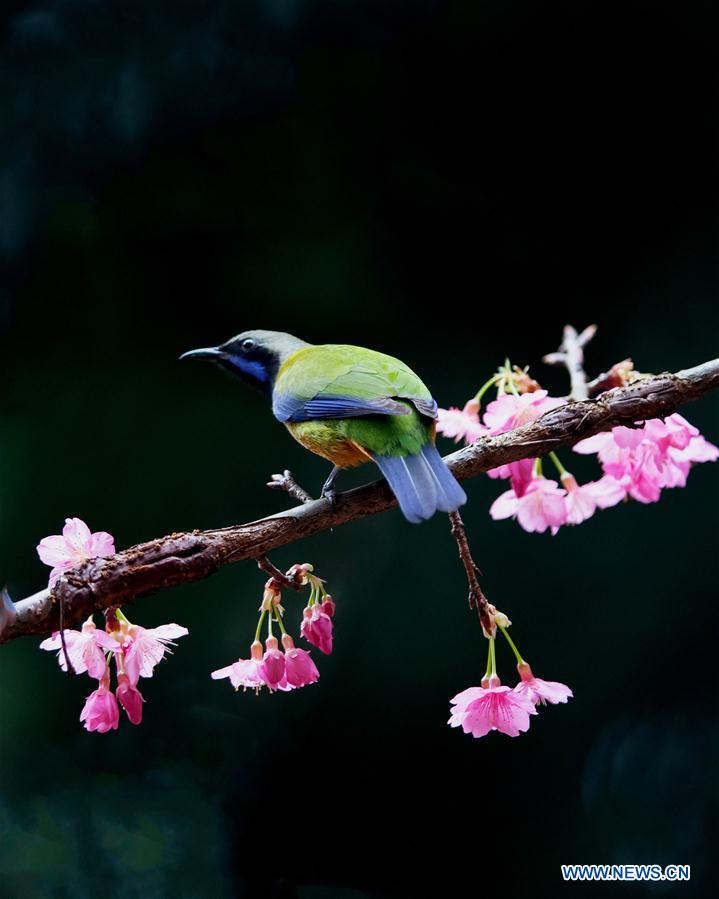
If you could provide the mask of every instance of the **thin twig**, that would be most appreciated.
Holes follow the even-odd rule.
[[[492,634],[493,628],[488,606],[488,602],[481,589],[478,578],[480,572],[471,555],[464,524],[459,512],[455,511],[448,514],[451,525],[451,532],[457,543],[460,558],[464,566],[467,577],[469,589],[468,599],[470,609],[476,609],[483,628],[488,637]]]
[[[170,534],[122,551],[111,557],[91,560],[60,576],[52,592],[45,590],[18,602],[0,637],[2,643],[24,636],[45,634],[57,629],[59,599],[64,599],[64,619],[70,626],[109,606],[133,602],[136,598],[159,590],[206,578],[228,563],[261,556],[271,550],[343,524],[386,511],[397,503],[384,480],[338,494],[333,507],[323,500],[309,502],[263,519],[221,529]],[[638,380],[587,401],[567,403],[552,410],[533,423],[496,436],[483,438],[445,457],[445,462],[459,480],[467,479],[509,462],[538,457],[613,427],[666,416],[677,411],[683,405],[719,387],[719,358],[674,374],[663,374]]]
[[[296,575],[292,577],[282,573],[264,554],[256,558],[257,565],[263,572],[267,573],[279,588],[285,588],[292,589],[298,592],[302,590],[302,585]]]
[[[586,400],[589,396],[586,376],[583,365],[584,361],[584,348],[594,336],[597,330],[597,325],[589,325],[579,334],[573,326],[567,324],[564,329],[562,343],[558,352],[545,355],[542,360],[547,364],[554,365],[563,365],[567,368],[570,378],[570,391],[569,398],[576,401]]]
[[[308,503],[313,501],[313,497],[308,493],[298,484],[289,470],[285,470],[282,474],[275,474],[271,475],[271,480],[266,484],[270,489],[281,490],[285,491],[291,496],[301,502]]]

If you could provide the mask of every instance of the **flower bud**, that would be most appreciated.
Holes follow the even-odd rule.
[[[523,661],[517,665],[517,670],[519,674],[522,681],[527,681],[532,680],[534,676],[531,668],[528,663]]]

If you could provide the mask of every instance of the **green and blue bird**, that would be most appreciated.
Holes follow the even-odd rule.
[[[436,511],[451,512],[466,502],[466,495],[435,449],[437,404],[420,378],[402,361],[380,352],[349,345],[312,345],[281,331],[251,330],[239,334],[219,346],[188,351],[179,358],[208,359],[271,395],[273,414],[304,447],[335,465],[323,488],[322,495],[334,500],[334,481],[340,470],[370,461],[375,462],[388,482],[405,517],[414,524],[430,518]]]

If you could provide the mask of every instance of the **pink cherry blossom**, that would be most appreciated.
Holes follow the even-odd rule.
[[[680,415],[675,413],[664,420],[653,419],[636,428],[619,427],[579,442],[573,449],[580,454],[597,454],[605,475],[613,477],[632,498],[643,503],[658,502],[662,489],[685,486],[692,464],[716,460],[719,456],[719,449],[704,439],[697,429]]]
[[[152,677],[154,668],[163,658],[166,653],[171,653],[170,647],[175,645],[173,640],[188,634],[187,628],[172,623],[153,628],[147,629],[137,625],[131,624],[122,631],[126,636],[124,663],[125,672],[128,676],[132,684],[137,684],[140,677]]]
[[[570,473],[566,473],[561,476],[562,483],[567,491],[566,502],[566,524],[578,524],[592,516],[597,508],[605,509],[620,502],[626,497],[626,491],[622,486],[621,482],[610,476],[604,476],[599,481],[578,485],[575,478]]]
[[[84,521],[78,518],[67,518],[61,535],[54,535],[43,538],[37,546],[37,552],[42,562],[52,567],[50,574],[49,584],[51,588],[63,572],[73,569],[89,559],[104,556],[109,556],[115,554],[114,538],[108,533],[103,531],[92,533]]]
[[[144,702],[143,696],[134,684],[132,684],[126,674],[120,674],[118,677],[118,684],[116,690],[116,696],[118,701],[125,711],[131,723],[137,725],[141,723],[142,717],[142,706]]]
[[[285,680],[285,655],[278,647],[278,640],[274,637],[268,637],[266,641],[266,650],[263,656],[262,662],[258,670],[260,676],[263,682],[271,689],[277,689],[280,684]]]
[[[488,429],[481,423],[478,415],[479,403],[475,398],[467,402],[462,410],[455,407],[447,409],[438,409],[437,432],[449,438],[454,438],[456,443],[463,439],[468,444],[473,443],[480,437],[488,433]]]
[[[247,660],[243,659],[239,660],[224,668],[212,672],[210,676],[214,679],[222,679],[228,676],[234,689],[239,689],[239,687],[257,689],[263,686],[264,682],[260,674],[261,661],[251,659]]]
[[[527,487],[523,496],[518,497],[514,490],[507,491],[499,496],[490,507],[490,515],[495,521],[515,516],[523,530],[530,532],[544,533],[549,527],[554,534],[561,525],[565,523],[567,513],[565,499],[566,491],[560,488],[555,481],[540,477],[532,480]]]
[[[97,690],[88,696],[80,716],[80,721],[84,723],[85,729],[90,732],[94,731],[105,733],[110,730],[117,730],[119,722],[119,710],[115,696],[109,689],[109,677],[101,681]]]
[[[456,695],[452,700],[451,716],[448,722],[452,728],[461,726],[465,733],[470,733],[475,737],[485,736],[491,730],[497,730],[514,737],[528,730],[530,723],[530,716],[537,713],[533,701],[513,691],[508,687],[502,686],[498,677],[495,675],[489,678],[487,687],[471,687]]]
[[[500,466],[487,472],[488,476],[493,479],[500,478],[504,479],[508,478],[511,479],[511,488],[515,493],[517,497],[522,497],[525,493],[527,488],[533,477],[535,459],[523,459],[518,461]]]
[[[211,677],[215,680],[229,678],[232,685],[236,690],[240,687],[258,690],[265,684],[261,674],[261,669],[263,662],[263,650],[262,643],[258,640],[253,642],[250,648],[250,659],[241,658],[230,665],[212,672]]]
[[[672,446],[668,451],[669,457],[679,464],[686,462],[691,463],[702,463],[719,459],[719,448],[707,441],[703,436],[700,435],[692,438],[684,449],[680,449]]]
[[[286,677],[289,685],[293,687],[298,688],[315,683],[319,678],[319,673],[309,652],[295,647],[292,638],[285,633],[281,639],[285,650]]]
[[[488,434],[495,435],[532,422],[547,412],[565,403],[564,399],[553,397],[549,397],[546,390],[538,390],[516,396],[510,393],[500,394],[497,399],[489,403],[483,417],[484,423],[489,429]]]
[[[331,654],[333,646],[333,623],[332,618],[336,604],[328,597],[321,603],[316,603],[310,607],[306,607],[303,611],[303,619],[301,625],[301,634],[306,640],[326,654]]]
[[[92,677],[99,680],[104,676],[107,666],[105,656],[106,651],[118,651],[120,647],[117,641],[103,630],[96,629],[91,615],[83,625],[81,631],[70,629],[64,629],[65,643],[71,664],[76,674],[88,673]],[[58,650],[58,661],[63,671],[68,669],[62,648],[60,632],[54,632],[52,637],[44,640],[40,643],[40,648],[47,651]]]
[[[566,703],[573,695],[572,689],[561,683],[547,681],[534,677],[530,666],[525,662],[520,662],[517,667],[521,680],[514,689],[514,694],[525,698],[534,704],[540,703],[544,704],[549,703],[553,704]]]

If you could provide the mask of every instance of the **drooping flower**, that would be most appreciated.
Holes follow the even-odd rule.
[[[336,605],[328,595],[322,602],[306,607],[303,611],[303,619],[301,625],[301,634],[306,640],[326,654],[331,654],[333,646],[333,623],[332,619]]]
[[[573,696],[572,690],[567,686],[559,682],[546,681],[535,677],[528,663],[520,662],[517,667],[521,680],[514,689],[515,695],[523,697],[535,704],[539,703],[544,704],[548,703],[552,704],[565,703]]]
[[[133,725],[141,723],[144,698],[136,686],[140,676],[151,677],[154,667],[168,650],[169,638],[186,635],[188,630],[174,624],[147,629],[132,624],[118,608],[114,616],[106,622],[108,630],[101,630],[95,627],[92,615],[83,625],[81,631],[65,629],[64,634],[69,659],[77,674],[87,673],[99,681],[99,688],[87,698],[81,719],[85,724],[86,729],[101,732],[116,728],[119,717],[117,702],[121,703]],[[67,668],[59,632],[40,643],[40,648],[46,650],[58,650],[58,661],[63,670]],[[117,676],[117,685],[115,695],[110,691],[111,663],[114,659]]]
[[[68,655],[72,666],[76,674],[87,672],[90,676],[98,680],[102,678],[106,670],[105,652],[109,651],[114,652],[120,649],[118,642],[103,630],[96,628],[91,615],[84,623],[81,631],[70,629],[65,629],[64,634]],[[51,637],[44,640],[40,643],[40,648],[49,651],[58,650],[58,661],[63,671],[68,670],[62,647],[60,632],[55,632]]]
[[[523,496],[533,477],[533,472],[535,463],[535,459],[523,459],[516,462],[506,464],[490,470],[486,474],[493,479],[500,478],[504,479],[509,478],[511,482],[511,488],[518,498]]]
[[[87,697],[85,704],[80,715],[80,719],[87,731],[92,732],[105,733],[110,730],[117,730],[119,722],[119,710],[115,696],[109,689],[109,674],[101,680],[97,689]]]
[[[174,640],[188,634],[188,629],[173,623],[149,629],[129,623],[121,629],[125,636],[125,644],[124,667],[126,673],[133,684],[137,684],[140,677],[152,677],[154,668],[164,657],[166,653],[171,653],[170,647],[175,645]]]
[[[467,688],[452,699],[451,716],[448,722],[452,728],[461,726],[465,733],[470,733],[475,737],[482,737],[494,729],[514,737],[528,730],[530,723],[530,716],[537,713],[532,701],[503,685],[495,674],[486,680],[487,686]]]
[[[52,567],[48,585],[52,587],[62,573],[75,567],[92,558],[115,554],[114,538],[108,533],[103,531],[92,533],[86,523],[78,518],[67,518],[61,535],[54,535],[43,538],[37,546],[37,552],[42,562]]]
[[[278,649],[278,640],[274,637],[268,637],[265,642],[266,650],[258,670],[260,676],[263,682],[271,689],[278,689],[285,682],[286,684],[285,670],[286,666],[284,653]]]
[[[598,480],[579,485],[572,474],[565,472],[561,477],[562,484],[567,491],[566,500],[566,524],[578,524],[586,520],[593,515],[597,508],[604,509],[621,502],[626,496],[626,491],[619,480],[609,476],[605,476]]]
[[[493,401],[489,403],[484,414],[483,419],[490,435],[496,435],[532,422],[549,411],[561,405],[565,404],[566,400],[556,397],[550,397],[546,390],[536,390],[532,392],[521,394],[517,396],[511,393],[502,393]]]
[[[119,674],[116,695],[118,701],[125,711],[131,723],[137,725],[141,723],[142,717],[142,706],[144,702],[144,698],[138,689],[130,680],[126,674]]]
[[[560,488],[556,482],[542,477],[538,477],[531,480],[522,496],[518,496],[512,489],[500,495],[490,507],[490,515],[495,521],[515,516],[521,527],[528,532],[544,533],[549,527],[554,535],[566,519],[567,513],[565,499],[566,491]]]
[[[283,634],[282,641],[285,652],[286,677],[289,685],[293,687],[298,688],[315,683],[319,678],[319,673],[309,652],[295,647],[294,642],[288,634]]]
[[[230,665],[212,672],[211,675],[212,679],[220,679],[229,678],[232,685],[236,690],[241,687],[259,690],[265,683],[260,672],[263,661],[263,649],[261,641],[257,640],[250,645],[250,659],[239,659]]]
[[[463,439],[468,444],[475,442],[478,438],[488,433],[488,429],[480,421],[478,413],[479,409],[479,403],[475,398],[467,402],[462,410],[453,406],[448,409],[438,409],[437,432],[458,442]]]

